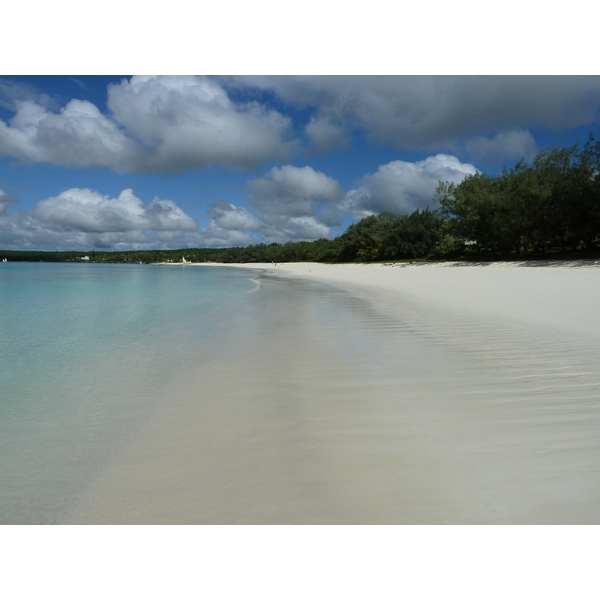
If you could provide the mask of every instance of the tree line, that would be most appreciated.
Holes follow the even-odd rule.
[[[591,133],[588,140],[582,148],[577,144],[569,148],[544,150],[536,156],[530,166],[523,160],[495,177],[479,173],[468,177],[459,184],[440,183],[435,196],[444,220],[445,241],[448,246],[460,247],[470,243],[476,251],[494,254],[520,254],[528,252],[546,252],[552,248],[588,249],[594,246],[600,236],[600,144]]]
[[[91,262],[149,263],[187,260],[191,262],[221,262],[225,263],[306,261],[315,262],[354,262],[429,259],[530,256],[534,257],[575,251],[593,254],[600,235],[600,144],[591,133],[584,147],[577,144],[569,148],[543,150],[537,155],[529,166],[523,158],[513,167],[494,176],[478,173],[468,176],[461,183],[440,182],[433,199],[438,206],[435,210],[417,210],[407,215],[398,215],[387,212],[369,216],[349,226],[344,233],[333,239],[268,244],[262,243],[244,247],[216,248],[190,248],[174,250],[145,250],[122,252],[91,251],[87,253]],[[80,261],[81,253],[67,252],[0,251],[0,259],[42,261]]]

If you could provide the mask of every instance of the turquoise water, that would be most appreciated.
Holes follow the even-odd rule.
[[[209,360],[221,342],[214,332],[256,286],[253,272],[227,268],[148,265],[110,265],[55,263],[5,263],[0,270],[0,523],[60,523],[88,482],[161,401],[178,372],[200,362]]]

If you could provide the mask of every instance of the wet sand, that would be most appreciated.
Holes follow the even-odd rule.
[[[596,308],[600,290],[600,265],[586,263],[566,266],[464,265],[299,265],[242,265],[261,270],[261,284],[244,314],[232,315],[233,323],[213,360],[180,373],[158,413],[90,489],[71,520],[78,523],[203,524],[542,524],[600,523],[600,370],[597,359],[600,348],[600,317]]]

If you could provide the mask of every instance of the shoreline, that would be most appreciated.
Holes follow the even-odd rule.
[[[374,264],[334,265],[307,263],[216,265],[259,270],[260,300],[245,318],[262,323],[250,353],[231,354],[201,373],[191,373],[159,416],[106,475],[81,512],[77,522],[120,523],[190,523],[575,524],[600,524],[600,408],[597,402],[600,374],[595,358],[600,350],[600,321],[595,306],[600,290],[600,269],[551,266],[529,268],[500,263],[491,265],[415,264],[400,268]]]
[[[600,318],[596,314],[595,303],[600,293],[600,260],[590,261],[555,262],[550,264],[502,262],[484,263],[445,262],[441,263],[395,263],[395,267],[379,263],[349,264],[297,263],[241,263],[237,264],[197,263],[193,265],[225,266],[258,270],[268,275],[317,281],[357,293],[378,305],[377,295],[383,292],[402,295],[404,300],[428,306],[431,310],[458,313],[464,318],[501,319],[527,326],[532,323],[545,328],[561,330],[565,334],[580,335],[586,338],[600,336]]]

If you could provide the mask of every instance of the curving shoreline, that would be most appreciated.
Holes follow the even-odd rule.
[[[600,404],[600,371],[596,358],[600,349],[600,320],[595,307],[600,291],[600,266],[593,264],[525,267],[506,262],[485,266],[450,264],[421,264],[402,267],[289,263],[230,265],[261,272],[260,310],[245,317],[260,324],[251,352],[222,358],[200,375],[192,372],[155,421],[106,476],[78,515],[77,522],[201,523],[590,524],[600,523]]]

